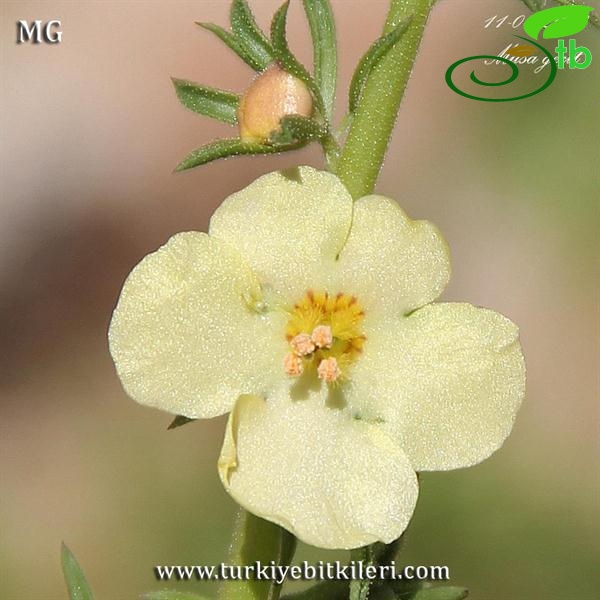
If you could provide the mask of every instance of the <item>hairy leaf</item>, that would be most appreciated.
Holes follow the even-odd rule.
[[[376,40],[361,59],[355,71],[350,84],[349,93],[349,109],[351,113],[355,111],[360,100],[365,84],[370,73],[373,68],[379,61],[401,38],[409,26],[413,17],[407,17],[401,21],[392,31]]]
[[[243,141],[238,138],[216,140],[191,152],[180,162],[175,171],[182,171],[211,162],[218,159],[234,156],[261,154],[272,154],[295,149],[300,147],[304,144],[275,145],[277,144],[270,145]]]
[[[193,111],[217,120],[225,122],[233,125],[237,123],[237,110],[239,102],[239,95],[230,92],[213,88],[181,79],[171,78],[178,98],[185,107]]]
[[[304,8],[310,28],[313,46],[314,74],[315,82],[322,96],[327,120],[331,122],[334,104],[337,72],[337,53],[335,23],[329,0],[303,0]]]
[[[202,22],[196,22],[196,24],[205,29],[212,32],[232,50],[245,62],[252,68],[257,71],[261,71],[267,66],[259,57],[255,56],[237,36],[215,24]]]
[[[273,60],[273,50],[270,43],[258,26],[246,0],[234,0],[231,7],[230,18],[232,31],[246,48],[247,52],[253,56],[254,60],[262,65],[262,69],[266,68]]]

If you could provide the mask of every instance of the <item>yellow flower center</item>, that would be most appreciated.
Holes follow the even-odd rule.
[[[331,295],[327,292],[317,292],[310,289],[291,310],[285,333],[290,349],[284,360],[284,370],[290,376],[299,376],[308,369],[313,369],[319,378],[328,383],[336,383],[345,377],[349,367],[361,353],[366,337],[361,333],[360,324],[364,317],[364,312],[356,297],[343,293]]]

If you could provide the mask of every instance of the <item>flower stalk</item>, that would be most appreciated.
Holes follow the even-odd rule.
[[[253,565],[257,560],[267,566],[272,560],[278,565],[289,565],[293,557],[296,545],[296,539],[291,533],[275,524],[260,518],[245,510],[240,508],[235,520],[228,560],[228,565],[241,566]],[[281,585],[272,581],[251,579],[223,581],[218,594],[218,600],[277,600],[281,592]]]

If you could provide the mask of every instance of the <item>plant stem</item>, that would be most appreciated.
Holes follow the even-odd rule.
[[[332,134],[328,133],[321,141],[322,146],[328,169],[333,172],[335,172],[337,161],[339,157],[340,148],[336,139]]]
[[[277,525],[262,519],[240,508],[235,521],[228,560],[228,565],[243,566],[255,565],[256,560],[267,566],[272,560],[278,565],[287,565],[291,562],[296,546],[296,539],[293,535]],[[218,600],[278,600],[282,586],[272,581],[251,579],[223,581],[218,594]]]
[[[350,556],[352,561],[362,561],[365,567],[373,565],[390,565],[399,553],[403,543],[404,537],[404,533],[402,536],[390,544],[376,543],[352,550]],[[350,600],[368,600],[372,588],[373,580],[366,579],[364,580],[352,580],[350,586]]]
[[[408,28],[396,45],[387,52],[372,70],[367,80],[361,100],[352,118],[352,123],[337,165],[337,173],[355,199],[373,192],[395,122],[397,113],[410,77],[416,56],[431,9],[434,0],[391,0],[390,8],[384,29],[384,35],[392,30],[401,20],[412,16],[412,20]]]
[[[369,595],[371,580],[363,580],[355,579],[350,582],[349,595],[350,600],[367,600]],[[373,564],[371,557],[371,546],[365,546],[351,551],[350,556],[351,560],[355,562],[362,561],[365,567]]]

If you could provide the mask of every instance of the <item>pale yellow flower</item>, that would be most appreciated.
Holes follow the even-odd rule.
[[[499,448],[510,431],[524,394],[525,369],[516,326],[498,313],[461,303],[430,304],[443,290],[451,273],[446,244],[436,228],[426,221],[411,221],[393,200],[374,194],[354,202],[335,175],[305,167],[267,175],[226,199],[211,219],[209,233],[180,233],[138,264],[126,281],[110,327],[110,349],[126,392],[140,403],[194,418],[209,418],[231,411],[218,473],[229,493],[250,512],[282,525],[306,543],[327,548],[353,548],[377,541],[390,542],[400,536],[412,516],[418,493],[416,471],[452,469],[477,464]]]

